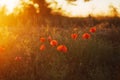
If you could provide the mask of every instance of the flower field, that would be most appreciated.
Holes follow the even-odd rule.
[[[15,25],[11,26],[0,26],[0,76],[0,80],[120,80],[120,28],[113,25],[112,27],[108,28],[106,28],[106,23],[102,23],[94,25],[90,24],[92,22],[87,22],[86,21],[87,27],[82,27],[78,25],[75,25],[71,23],[67,23],[65,19],[62,23],[57,24],[57,20],[55,23],[58,25],[51,25],[49,21],[46,20],[46,21],[45,25],[34,22],[35,20],[33,21],[29,21],[24,24],[25,23],[20,23],[20,22]]]

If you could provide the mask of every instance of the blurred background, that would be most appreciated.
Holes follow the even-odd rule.
[[[0,0],[0,80],[120,80],[120,0]]]

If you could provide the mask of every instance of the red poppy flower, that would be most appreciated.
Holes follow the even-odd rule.
[[[59,43],[55,40],[51,40],[53,41],[50,41],[50,45],[53,46],[57,46],[58,44]]]
[[[52,37],[50,36],[48,36],[48,41],[51,41],[52,39]]]
[[[64,45],[59,45],[57,48],[58,51],[66,53],[68,50],[66,46]]]
[[[74,33],[75,34],[71,34],[71,38],[75,40],[78,38],[78,34]]]
[[[45,38],[43,37],[41,37],[40,40],[40,42],[45,42]]]
[[[88,33],[84,33],[82,36],[83,39],[88,39],[92,36]]]
[[[15,61],[21,61],[23,59],[19,56],[16,56],[15,59]]]
[[[91,27],[89,31],[92,33],[96,32],[96,27],[92,27],[92,29]]]
[[[43,51],[46,49],[45,45],[43,43],[40,47],[40,50]]]

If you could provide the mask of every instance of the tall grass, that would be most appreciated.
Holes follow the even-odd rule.
[[[100,34],[98,30],[100,29],[98,29],[96,33],[92,33],[90,39],[82,39],[82,35],[86,32],[89,32],[89,27],[84,28],[72,26],[74,25],[71,21],[71,25],[65,21],[64,25],[59,23],[59,25],[51,26],[51,22],[50,24],[48,20],[46,25],[41,25],[34,23],[34,25],[31,21],[24,24],[18,23],[20,24],[10,27],[5,26],[1,27],[0,28],[0,34],[1,38],[0,42],[1,46],[5,48],[5,51],[0,53],[0,80],[118,80],[120,79],[119,75],[120,71],[120,63],[119,65],[120,57],[120,48],[118,43],[118,47],[114,48],[113,43],[107,39],[106,40],[106,36]],[[58,41],[58,44],[62,44],[66,45],[68,49],[67,53],[59,52],[56,48],[58,47],[52,47],[47,39],[44,43],[40,43],[40,38],[43,37],[46,39],[49,37],[47,36],[51,36],[53,40],[54,39]],[[79,37],[75,40],[72,39],[71,36],[72,33],[77,33]],[[40,45],[43,45],[41,44],[45,44],[46,48],[44,51],[40,51]],[[21,57],[21,59],[16,60],[15,57]],[[72,27],[67,27],[70,26]],[[103,32],[106,33],[108,32]]]

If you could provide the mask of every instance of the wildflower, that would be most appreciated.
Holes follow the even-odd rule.
[[[50,43],[51,46],[57,46],[58,44],[59,43],[55,40],[51,40]]]
[[[23,59],[19,56],[16,56],[15,59],[15,61],[21,61]]]
[[[82,36],[83,39],[88,39],[92,36],[88,33],[84,33]]]
[[[92,27],[92,29],[91,27],[89,31],[92,33],[96,32],[96,27]]]
[[[75,34],[71,34],[71,38],[75,40],[78,38],[78,34],[74,33]]]
[[[40,40],[40,42],[45,42],[45,38],[43,37],[41,37]]]
[[[48,36],[48,41],[51,41],[52,39],[52,37],[50,36]]]
[[[68,50],[66,46],[64,45],[59,45],[57,48],[58,51],[66,53]]]
[[[43,43],[40,47],[40,50],[43,51],[46,49],[45,45]]]

